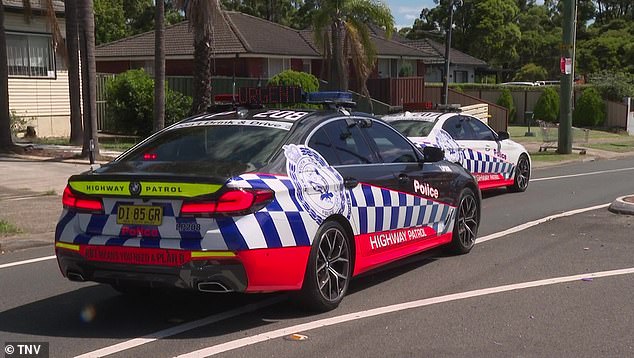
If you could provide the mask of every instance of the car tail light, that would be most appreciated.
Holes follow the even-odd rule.
[[[85,197],[78,196],[73,193],[67,185],[63,193],[62,202],[65,208],[74,209],[78,211],[93,212],[103,212],[103,204],[101,199],[97,199]]]
[[[235,189],[223,193],[220,197],[215,200],[203,201],[187,201],[183,203],[181,210],[181,215],[188,216],[202,216],[225,215],[241,215],[254,212],[264,207],[274,199],[274,194],[272,190],[254,189]]]

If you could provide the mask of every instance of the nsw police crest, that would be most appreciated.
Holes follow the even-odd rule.
[[[349,219],[351,211],[351,202],[350,195],[344,186],[343,177],[333,168],[325,160],[319,153],[306,146],[290,144],[283,147],[285,156],[287,160],[286,165],[287,172],[294,186],[296,199],[318,224],[322,223],[326,218],[334,214],[340,214]]]

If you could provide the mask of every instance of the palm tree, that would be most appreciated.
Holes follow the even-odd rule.
[[[185,11],[186,17],[189,21],[190,30],[194,32],[194,44],[193,93],[192,114],[204,112],[213,102],[213,98],[211,84],[211,59],[213,55],[212,48],[214,40],[212,36],[213,32],[213,24],[218,21],[222,21],[223,14],[220,5],[219,0],[177,0],[177,6]]]
[[[7,52],[5,31],[4,24],[4,6],[0,0],[0,104],[0,150],[9,150],[13,147],[13,143],[11,135],[10,123],[8,91],[8,75]]]
[[[66,37],[67,65],[69,80],[70,118],[70,125],[71,129],[70,136],[70,143],[77,145],[82,143],[83,139],[82,117],[81,108],[81,88],[79,72],[79,45],[77,13],[77,6],[75,1],[65,1]]]
[[[99,155],[99,147],[97,133],[96,106],[96,79],[95,46],[93,0],[79,0],[77,4],[78,17],[80,25],[80,34],[82,83],[84,138],[82,152],[83,156],[89,155],[92,146],[92,155],[90,158],[92,164],[94,157]]]
[[[153,128],[155,132],[164,128],[165,122],[165,59],[164,12],[165,5],[163,0],[156,0],[155,11],[155,55],[154,78],[154,123]]]
[[[369,24],[374,24],[385,29],[387,37],[391,36],[394,26],[394,20],[389,9],[383,2],[376,0],[318,0],[316,9],[313,15],[313,25],[316,42],[322,50],[327,67],[326,74],[330,89],[337,90],[348,90],[348,58],[352,59],[353,66],[363,92],[367,93],[366,81],[375,65],[376,57],[376,50],[371,40]]]

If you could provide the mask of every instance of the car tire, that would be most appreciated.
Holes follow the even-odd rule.
[[[448,247],[450,253],[459,255],[468,253],[474,247],[480,220],[480,210],[476,196],[473,190],[469,188],[464,188],[461,193],[459,203],[456,210],[456,214],[452,236],[452,240]]]
[[[350,241],[343,227],[335,221],[326,221],[318,230],[312,246],[302,288],[297,298],[301,308],[312,311],[325,312],[336,308],[340,303],[347,292],[352,272],[352,252]]]
[[[530,176],[530,162],[526,154],[521,154],[518,160],[518,163],[516,167],[514,181],[513,185],[509,187],[511,191],[516,192],[524,192],[527,188],[529,184]]]

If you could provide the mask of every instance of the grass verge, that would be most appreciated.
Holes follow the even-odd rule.
[[[5,236],[7,235],[20,233],[23,231],[22,230],[10,223],[2,219],[0,219],[0,235]]]

